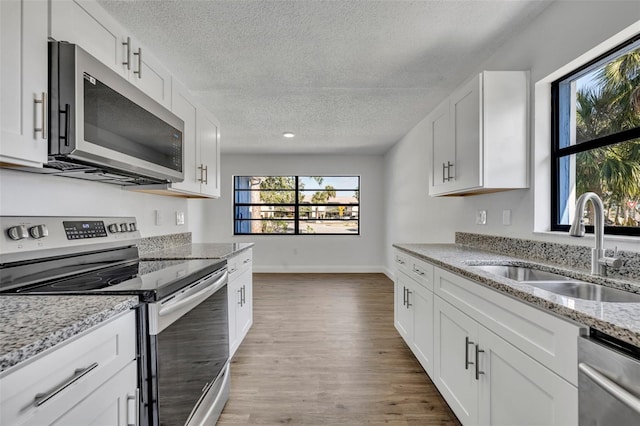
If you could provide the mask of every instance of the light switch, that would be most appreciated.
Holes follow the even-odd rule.
[[[185,223],[185,217],[184,212],[180,211],[177,211],[176,214],[176,225],[184,225]]]
[[[507,226],[511,225],[511,210],[503,210],[502,215],[502,219],[503,225]]]

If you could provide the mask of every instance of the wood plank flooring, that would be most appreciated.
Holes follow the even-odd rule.
[[[235,355],[231,365],[231,395],[217,425],[260,424],[331,425],[391,424],[396,425],[460,425],[395,329],[393,323],[393,283],[383,274],[254,274],[254,325]]]

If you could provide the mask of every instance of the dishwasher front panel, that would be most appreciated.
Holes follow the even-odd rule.
[[[611,338],[602,339],[593,335],[579,338],[578,353],[579,426],[635,426],[640,425],[640,356],[640,348],[634,347],[617,342]]]

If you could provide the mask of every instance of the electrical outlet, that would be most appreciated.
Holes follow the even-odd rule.
[[[503,225],[507,226],[511,225],[511,210],[507,209],[508,210],[503,210],[502,215],[502,221]]]
[[[481,225],[485,225],[487,221],[487,211],[485,210],[477,210],[476,213],[476,224]]]
[[[185,217],[184,212],[180,211],[177,211],[176,214],[176,225],[184,225],[185,223]]]

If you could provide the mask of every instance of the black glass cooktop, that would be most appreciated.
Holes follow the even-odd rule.
[[[25,269],[36,269],[33,274],[29,274],[19,270],[3,270],[3,280],[20,277],[16,282],[23,282],[10,288],[6,288],[1,292],[5,294],[122,294],[138,295],[142,301],[153,301],[162,299],[207,275],[225,266],[225,262],[218,259],[190,259],[186,260],[150,261],[125,261],[112,266],[105,266],[97,261],[95,270],[76,274],[68,274],[67,270],[72,269],[68,263],[57,269],[48,270],[49,279],[41,265],[23,265]],[[39,280],[31,279],[35,275]]]

